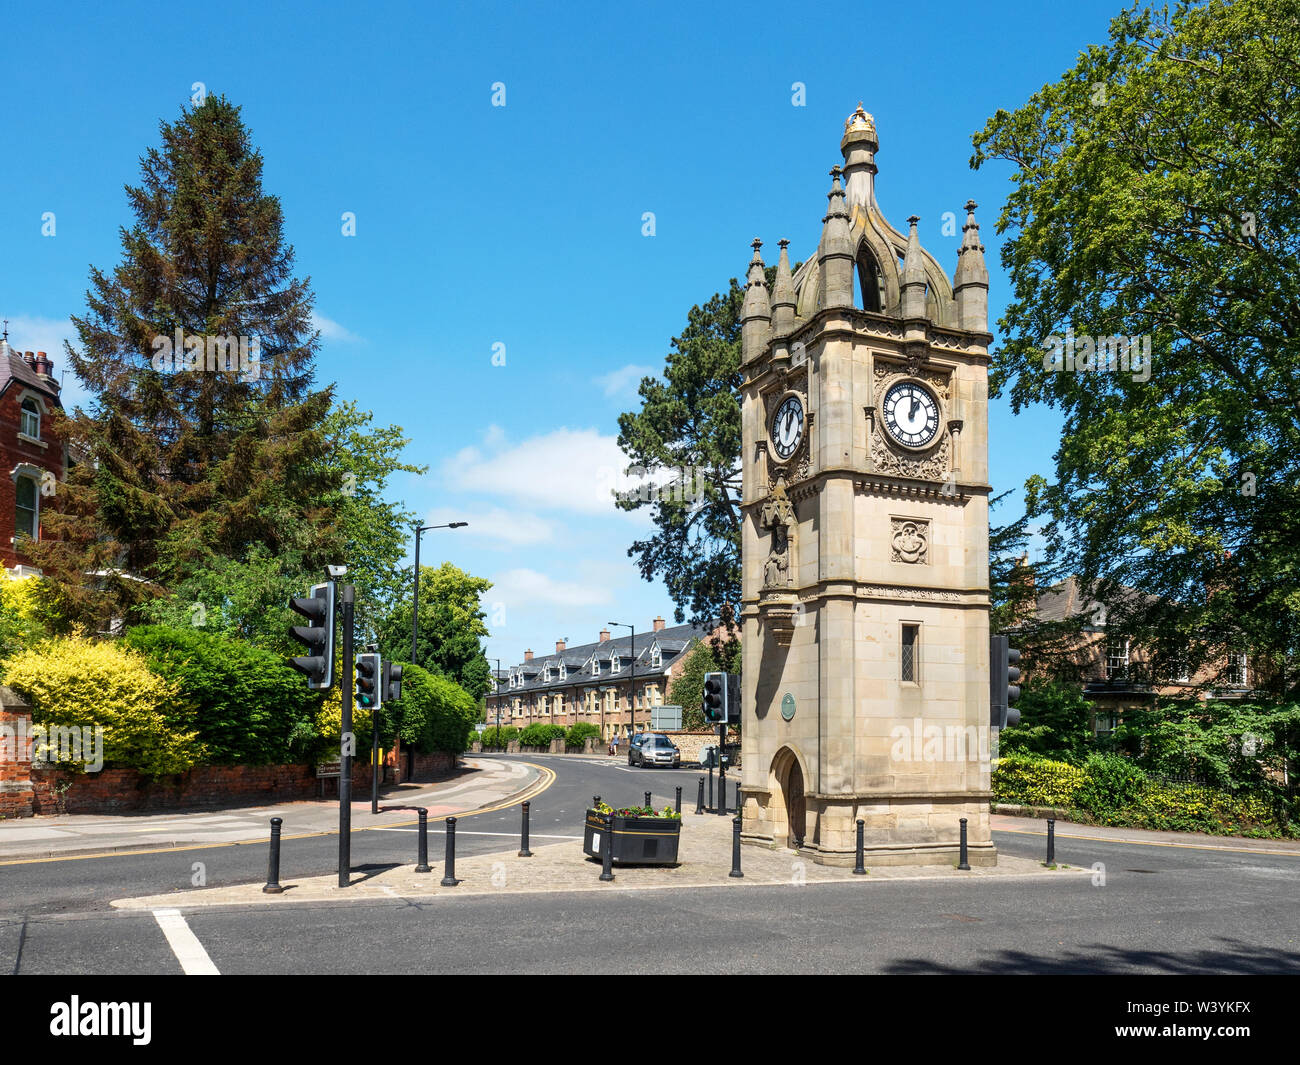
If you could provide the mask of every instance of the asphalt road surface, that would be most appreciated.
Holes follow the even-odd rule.
[[[176,974],[206,965],[221,973],[694,973],[1300,973],[1300,856],[1058,839],[1057,860],[1077,866],[1105,865],[1105,886],[1083,878],[814,884],[767,887],[498,896],[240,907],[183,913],[202,963],[149,912],[112,911],[111,899],[190,889],[199,862],[209,887],[265,880],[265,843],[0,866],[0,974]],[[647,788],[661,806],[683,785],[683,807],[693,809],[698,771],[638,770],[601,759],[533,758],[556,772],[554,785],[532,800],[532,840],[538,845],[580,836],[583,813],[595,793],[616,804],[640,803]],[[517,847],[519,812],[514,808],[459,819],[458,855],[486,853]],[[353,871],[414,860],[414,827],[354,833]],[[281,861],[284,878],[328,874],[337,867],[336,836],[286,841]],[[1039,858],[1045,847],[1038,825],[1027,821],[1023,831],[994,833],[1001,852]],[[430,825],[430,862],[442,860],[443,828]],[[356,812],[353,827],[364,827],[366,813]]]

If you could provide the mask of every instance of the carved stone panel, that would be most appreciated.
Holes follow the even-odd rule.
[[[909,564],[929,564],[930,524],[928,520],[907,518],[891,517],[891,561]]]

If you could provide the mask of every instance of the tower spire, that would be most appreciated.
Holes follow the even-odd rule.
[[[859,102],[857,108],[846,121],[844,134],[841,143],[841,151],[845,162],[846,196],[850,207],[870,207],[874,201],[874,177],[878,171],[874,160],[879,144],[873,116],[863,110],[863,103]]]
[[[783,239],[778,242],[780,250],[773,295],[773,329],[776,334],[783,335],[793,329],[796,309],[796,297],[788,253],[789,240]]]
[[[908,218],[909,230],[900,285],[901,291],[901,314],[903,318],[925,317],[926,311],[926,278],[917,229],[918,216],[913,215]]]
[[[972,331],[987,332],[988,326],[987,306],[989,277],[983,254],[985,248],[980,241],[979,228],[974,215],[977,205],[972,199],[966,202],[967,218],[963,228],[963,237],[954,278],[954,293],[961,328]]]
[[[742,362],[747,362],[765,350],[770,334],[771,310],[765,275],[765,266],[760,253],[762,241],[756,237],[752,244],[753,256],[749,264],[745,294],[741,310]]]
[[[819,253],[821,276],[821,304],[822,308],[853,306],[853,273],[854,257],[850,239],[849,217],[845,202],[844,191],[840,184],[841,168],[835,165],[830,172],[834,182],[828,195],[829,209],[823,220],[824,225]]]

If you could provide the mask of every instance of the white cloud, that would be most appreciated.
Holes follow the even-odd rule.
[[[612,593],[608,584],[595,581],[561,581],[530,568],[516,568],[494,575],[491,579],[494,587],[483,598],[505,605],[507,610],[522,610],[539,605],[559,606],[571,608],[606,604],[612,601]]]
[[[471,539],[477,546],[494,546],[523,547],[554,542],[556,527],[553,522],[534,513],[522,511],[510,511],[500,508],[481,509],[440,507],[426,514],[425,524],[436,525],[459,521],[469,522],[465,530],[449,530],[448,535]],[[484,540],[496,543],[484,545]]]
[[[595,378],[595,382],[602,390],[605,397],[610,398],[622,395],[635,396],[641,379],[653,373],[653,367],[629,364],[619,369]]]
[[[594,429],[578,430],[561,428],[523,441],[511,447],[505,445],[504,434],[489,434],[491,442],[484,447],[499,448],[491,455],[476,447],[467,447],[442,465],[442,475],[449,488],[469,493],[495,495],[529,506],[594,515],[619,515],[611,494],[613,490],[627,491],[636,485],[623,474],[629,463],[613,435],[603,435]]]
[[[352,343],[361,342],[362,338],[350,331],[339,323],[329,318],[313,312],[311,319],[311,326],[320,332],[324,340],[345,343]]]

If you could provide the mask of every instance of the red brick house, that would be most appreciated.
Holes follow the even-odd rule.
[[[44,352],[18,352],[4,339],[0,341],[0,465],[5,476],[0,477],[0,558],[7,569],[31,566],[21,549],[24,538],[41,539],[41,504],[55,494],[57,483],[64,478],[67,460],[65,444],[52,432],[52,414],[61,407],[59,384],[52,375],[53,365]]]

